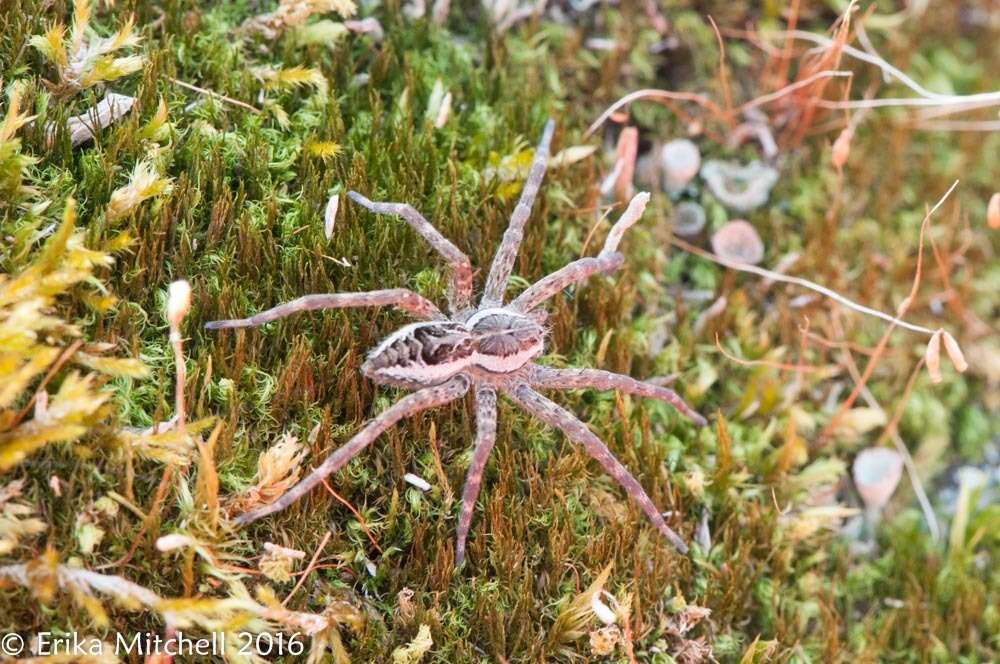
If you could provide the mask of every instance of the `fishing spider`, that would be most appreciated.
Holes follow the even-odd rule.
[[[673,391],[623,375],[595,369],[553,369],[532,362],[544,352],[546,314],[536,307],[566,288],[599,273],[610,273],[621,267],[625,258],[616,250],[624,232],[640,218],[650,195],[638,193],[612,228],[598,256],[578,259],[536,282],[506,305],[504,296],[529,213],[544,175],[554,124],[551,118],[546,124],[521,195],[487,277],[484,295],[478,305],[473,305],[473,270],[468,257],[409,204],[374,202],[353,191],[348,194],[352,201],[374,213],[399,216],[445,258],[452,270],[448,297],[451,316],[445,316],[431,301],[408,289],[394,288],[367,292],[307,295],[244,319],[215,321],[205,325],[210,329],[253,327],[306,310],[356,307],[395,306],[423,321],[403,326],[372,349],[360,371],[375,383],[415,389],[372,420],[300,482],[274,502],[237,517],[240,526],[285,509],[371,444],[379,435],[406,417],[452,402],[474,389],[477,435],[463,491],[455,547],[456,565],[463,563],[468,532],[486,464],[497,437],[497,393],[501,393],[539,420],[564,432],[573,442],[579,443],[630,496],[662,534],[681,552],[687,553],[687,545],[667,524],[638,481],[582,421],[535,389],[611,389],[667,402],[700,426],[706,422]]]

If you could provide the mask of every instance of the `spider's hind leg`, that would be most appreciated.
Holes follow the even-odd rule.
[[[682,553],[686,554],[689,550],[687,544],[667,525],[662,516],[638,481],[585,424],[568,411],[533,390],[527,384],[523,383],[504,393],[525,410],[550,426],[560,429],[571,441],[581,444],[589,455],[599,463],[605,471],[627,492],[629,496],[642,510],[650,521],[670,543]]]
[[[338,448],[308,475],[274,502],[241,515],[235,521],[235,525],[241,526],[287,508],[321,482],[324,478],[340,469],[379,437],[382,433],[401,420],[433,407],[442,406],[459,398],[468,391],[470,380],[461,374],[442,384],[426,388],[405,396],[366,424],[351,440]]]
[[[496,391],[492,386],[477,386],[475,399],[477,431],[473,454],[467,473],[463,489],[459,521],[456,534],[455,565],[460,568],[464,561],[466,542],[471,523],[475,505],[480,491],[484,471],[491,452],[496,441],[497,427],[497,408]]]
[[[668,403],[684,416],[699,426],[705,426],[707,422],[704,417],[693,409],[674,391],[664,387],[637,380],[631,377],[602,370],[581,368],[557,369],[534,364],[531,368],[528,380],[531,386],[543,389],[582,389],[617,390],[625,393],[654,399]]]

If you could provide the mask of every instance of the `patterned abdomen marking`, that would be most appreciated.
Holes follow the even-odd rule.
[[[463,324],[445,321],[407,325],[386,339],[372,351],[361,370],[374,380],[382,382],[419,382],[424,383],[445,380],[468,366],[474,353],[474,340]]]
[[[361,369],[365,374],[378,382],[403,384],[417,382],[424,384],[442,381],[471,366],[495,373],[509,373],[522,367],[544,351],[544,330],[538,323],[526,316],[498,309],[491,309],[478,313],[465,323],[449,322],[433,322],[412,324],[401,329],[389,337],[371,352]]]

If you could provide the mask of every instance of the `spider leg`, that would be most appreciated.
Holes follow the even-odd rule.
[[[538,281],[523,292],[510,304],[511,308],[521,312],[528,312],[572,284],[578,283],[597,273],[610,273],[620,268],[624,261],[623,256],[616,250],[625,231],[635,224],[641,216],[649,199],[649,193],[642,192],[633,197],[626,210],[612,228],[601,251],[598,256],[579,259],[568,264]]]
[[[563,431],[571,441],[581,444],[589,455],[597,461],[603,468],[628,494],[631,499],[636,503],[665,538],[682,553],[688,553],[688,546],[665,522],[662,516],[638,481],[614,456],[610,451],[588,427],[571,413],[550,400],[531,389],[527,384],[521,383],[505,393],[516,403],[528,412],[547,424]]]
[[[588,257],[576,260],[566,265],[536,282],[517,297],[509,306],[516,311],[527,313],[571,285],[581,282],[598,273],[610,273],[619,269],[624,264],[624,258],[622,254],[616,252],[596,257]]]
[[[384,432],[399,421],[422,411],[454,401],[466,393],[469,386],[469,379],[461,374],[444,383],[423,389],[405,396],[368,423],[350,440],[335,451],[308,475],[274,502],[241,515],[234,521],[238,527],[285,509],[317,485],[326,477],[340,469]]]
[[[550,144],[555,125],[554,119],[549,119],[545,125],[518,203],[515,208],[492,264],[481,303],[481,308],[499,306],[502,302],[507,285],[523,236],[523,230],[544,176],[549,155]]]
[[[395,306],[424,320],[439,320],[445,317],[434,304],[425,298],[407,289],[398,288],[365,292],[306,295],[243,319],[213,321],[205,324],[206,329],[221,329],[255,327],[303,311],[322,309],[379,306]]]
[[[529,375],[528,382],[533,387],[544,389],[568,389],[589,388],[601,390],[617,390],[626,393],[654,399],[668,403],[690,420],[701,427],[707,424],[706,419],[685,403],[682,398],[673,391],[667,388],[640,381],[628,376],[601,370],[584,368],[556,369],[534,364]]]
[[[477,432],[473,455],[467,473],[463,489],[459,522],[456,535],[455,563],[458,568],[464,563],[466,542],[472,519],[475,505],[480,491],[483,474],[492,449],[496,441],[497,425],[497,405],[495,388],[481,384],[476,390],[476,410]]]
[[[439,232],[428,220],[409,204],[389,202],[374,202],[354,191],[349,191],[348,196],[352,201],[376,214],[399,216],[445,258],[452,270],[449,301],[453,314],[468,308],[472,294],[472,267],[469,258],[456,246]]]

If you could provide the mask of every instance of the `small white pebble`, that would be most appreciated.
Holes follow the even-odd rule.
[[[708,160],[702,167],[700,173],[715,197],[726,207],[739,212],[751,212],[767,203],[771,190],[779,178],[779,171],[758,161],[743,165],[739,163],[717,160]]]
[[[159,551],[164,552],[172,551],[190,546],[193,543],[190,537],[177,533],[160,536],[156,542],[156,547]]]
[[[661,150],[660,156],[663,175],[663,187],[668,193],[677,194],[684,190],[698,173],[701,166],[701,158],[700,151],[697,145],[688,139],[676,139],[665,144]]]
[[[852,468],[856,488],[867,508],[874,510],[881,510],[891,498],[901,479],[903,468],[903,459],[896,450],[883,447],[871,447],[863,450],[856,456]]]
[[[325,236],[328,241],[332,238],[338,210],[339,206],[339,195],[335,194],[329,200],[325,209],[324,220],[324,228]]]
[[[452,93],[450,92],[445,94],[434,122],[434,128],[441,129],[446,125],[449,118],[452,104]]]
[[[706,226],[706,214],[704,208],[698,203],[691,201],[684,201],[677,205],[675,210],[673,231],[682,237],[692,237],[697,235]]]
[[[406,473],[404,476],[404,480],[408,483],[424,492],[431,490],[431,485],[424,479],[412,473]]]
[[[617,618],[616,612],[601,600],[600,593],[595,593],[592,598],[591,603],[592,610],[599,620],[606,625],[616,624]]]
[[[757,265],[763,261],[765,250],[763,242],[754,227],[745,220],[738,219],[728,222],[712,235],[710,242],[713,250],[716,255],[728,261],[752,265]]]

